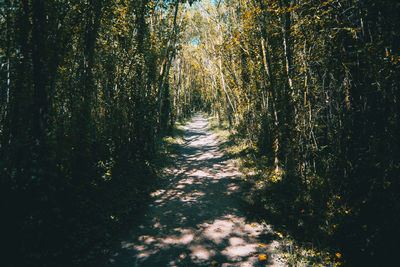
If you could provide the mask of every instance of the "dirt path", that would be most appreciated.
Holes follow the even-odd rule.
[[[153,193],[154,202],[150,206],[145,219],[132,232],[129,238],[121,242],[120,251],[114,254],[109,260],[108,266],[255,266],[275,266],[282,265],[274,258],[273,247],[277,244],[272,239],[268,226],[247,222],[243,214],[238,196],[239,192],[238,182],[240,174],[232,165],[225,161],[214,135],[207,131],[207,121],[200,115],[196,115],[193,120],[186,128],[185,143],[181,149],[181,155],[177,163],[177,168],[170,171],[169,177],[170,181],[167,187]],[[260,261],[259,256],[265,253],[268,259]]]

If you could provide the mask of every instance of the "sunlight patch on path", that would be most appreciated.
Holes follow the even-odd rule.
[[[252,257],[251,261],[257,262],[257,258],[254,254],[258,252],[258,246],[256,240],[251,240],[251,236],[256,236],[259,231],[261,226],[251,226],[245,223],[243,218],[231,215],[227,215],[222,218],[216,219],[214,221],[201,224],[193,228],[176,228],[172,229],[170,234],[164,237],[156,237],[152,235],[140,235],[136,244],[132,243],[123,242],[122,247],[126,249],[137,251],[137,263],[142,262],[157,254],[162,250],[180,247],[188,245],[185,255],[197,264],[204,263],[215,257],[221,247],[220,254],[231,262],[242,262],[243,258]],[[155,224],[152,228],[158,228]]]

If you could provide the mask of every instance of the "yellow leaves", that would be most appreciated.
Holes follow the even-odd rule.
[[[259,260],[262,261],[268,260],[267,259],[267,255],[265,254],[263,254],[259,256]]]
[[[322,3],[321,6],[322,7],[323,7],[329,3],[330,2],[326,1]]]
[[[128,14],[129,16],[128,8],[128,4],[124,2],[121,2],[114,6],[113,15],[112,25],[111,30],[111,34],[115,35],[119,35],[122,36],[126,34],[129,34],[129,23]]]
[[[68,70],[65,66],[60,66],[59,68],[60,72],[64,72]]]
[[[341,210],[343,209],[339,209],[336,211],[340,214],[344,214],[342,213],[346,214],[350,214],[351,210],[352,209],[345,209]]]
[[[340,259],[342,255],[341,256],[341,252],[340,254],[339,252],[334,255],[339,259]]]
[[[343,29],[348,31],[352,34],[354,39],[358,38],[357,37],[356,32],[356,30],[348,27],[344,27]]]

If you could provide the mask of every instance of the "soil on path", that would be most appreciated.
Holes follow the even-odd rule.
[[[182,146],[180,156],[177,160],[176,168],[169,170],[168,178],[169,182],[167,186],[153,193],[153,200],[144,219],[134,228],[128,238],[122,241],[120,248],[108,261],[107,266],[241,266],[278,266],[283,265],[273,253],[278,241],[274,241],[269,226],[247,221],[241,205],[239,188],[240,174],[231,164],[227,162],[220,150],[215,136],[207,130],[207,121],[198,113],[186,127],[185,142]],[[262,254],[266,254],[266,260],[259,260]]]

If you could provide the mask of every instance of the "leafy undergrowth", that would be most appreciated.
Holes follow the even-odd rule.
[[[13,236],[15,243],[22,239],[25,243],[19,249],[10,252],[4,266],[100,266],[113,253],[114,248],[118,246],[120,237],[125,235],[127,231],[143,217],[150,198],[150,193],[157,189],[163,181],[160,171],[172,165],[179,152],[179,144],[183,142],[183,123],[177,123],[172,132],[172,136],[166,136],[157,141],[155,152],[150,160],[140,159],[134,160],[112,159],[100,161],[95,167],[96,173],[102,179],[97,179],[86,187],[66,184],[65,189],[54,196],[56,200],[57,208],[50,209],[42,215],[43,219],[40,225],[35,225],[20,227],[18,236]]]
[[[329,212],[315,210],[316,206],[307,208],[307,202],[292,191],[294,186],[301,186],[294,183],[289,186],[285,183],[292,183],[285,172],[275,173],[270,160],[264,156],[260,156],[254,146],[236,132],[231,133],[225,121],[221,123],[214,117],[208,117],[209,128],[217,137],[221,144],[222,149],[226,157],[230,159],[239,169],[243,174],[243,180],[241,184],[243,195],[242,195],[249,217],[272,226],[276,235],[281,237],[280,246],[277,251],[289,266],[339,266],[343,264],[342,254],[337,248],[326,245],[330,235],[337,226],[334,222],[326,222],[325,229],[315,230],[320,223],[317,218],[321,212]]]

